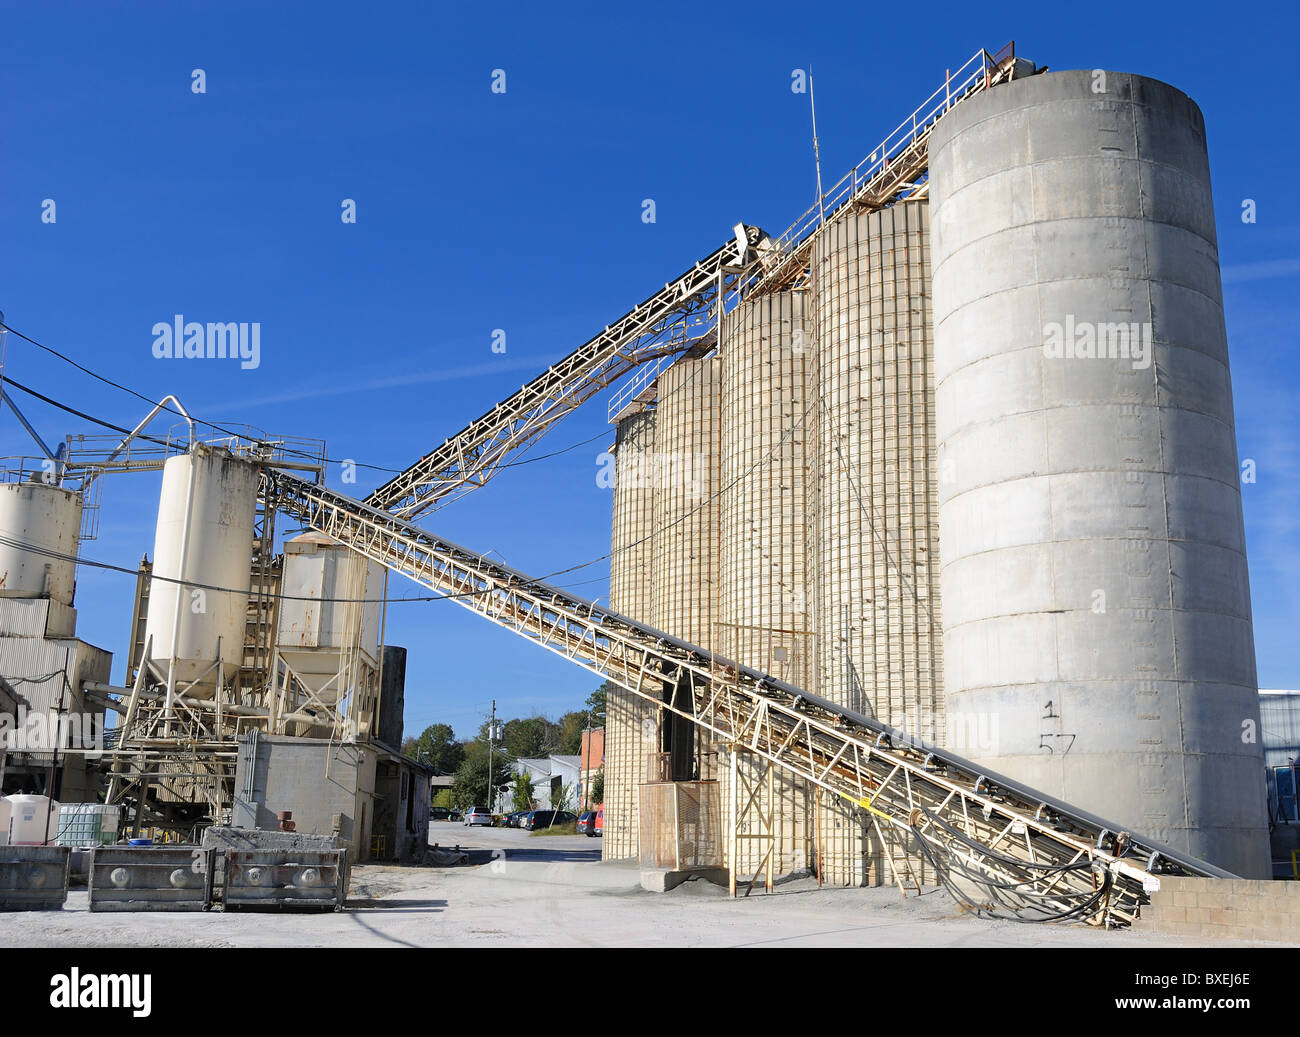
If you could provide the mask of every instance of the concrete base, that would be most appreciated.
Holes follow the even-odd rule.
[[[677,870],[661,869],[640,870],[641,887],[646,891],[662,893],[669,891],[690,879],[701,878],[724,887],[729,887],[729,873],[727,868],[720,867]]]

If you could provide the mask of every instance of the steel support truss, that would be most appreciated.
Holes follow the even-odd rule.
[[[365,503],[408,519],[444,499],[475,489],[488,481],[510,455],[532,443],[558,421],[604,388],[648,361],[683,352],[694,345],[693,330],[705,335],[716,318],[716,308],[732,282],[745,270],[763,236],[761,229],[737,225],[736,236],[601,331],[598,335],[552,366],[406,470],[376,489]]]
[[[733,743],[869,813],[881,837],[932,855],[964,882],[974,875],[999,892],[994,899],[1037,905],[1046,914],[1085,908],[1088,920],[1110,924],[1132,921],[1160,872],[1225,877],[1228,873],[1129,832],[929,744],[565,592],[330,489],[264,467],[262,491],[268,504],[497,624],[693,722],[721,743]]]

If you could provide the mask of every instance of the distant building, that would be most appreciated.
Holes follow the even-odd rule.
[[[592,787],[595,777],[604,766],[605,731],[604,727],[584,730],[579,754],[581,761],[581,788],[578,805],[593,808],[598,805],[592,794]]]

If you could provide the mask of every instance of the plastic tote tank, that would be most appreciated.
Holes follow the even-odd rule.
[[[227,450],[198,444],[187,454],[170,458],[165,464],[156,532],[153,576],[146,627],[146,641],[151,641],[150,658],[165,674],[170,659],[175,655],[177,683],[197,682],[183,693],[198,698],[211,697],[216,685],[216,663],[220,658],[228,681],[243,661],[255,507],[259,476],[257,466],[234,457]]]
[[[16,845],[44,845],[54,842],[59,820],[60,806],[58,802],[41,795],[16,795],[8,797],[7,803],[11,811],[9,827],[10,843]]]

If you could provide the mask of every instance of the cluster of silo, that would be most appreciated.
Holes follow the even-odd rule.
[[[1203,122],[1195,104],[1170,86],[1118,73],[1067,72],[1019,78],[963,102],[940,121],[932,139],[929,198],[837,216],[815,234],[809,287],[750,298],[722,318],[716,360],[681,362],[659,380],[659,415],[639,415],[634,436],[665,442],[665,416],[706,363],[721,395],[691,402],[697,433],[721,458],[707,506],[692,514],[663,496],[615,495],[615,542],[654,541],[648,553],[614,556],[614,605],[669,632],[957,752],[1117,823],[1247,875],[1264,874],[1267,842],[1248,584],[1229,376]],[[778,871],[794,870],[815,853],[824,880],[859,883],[880,846],[862,833],[851,809],[781,778],[771,804]],[[743,839],[731,864],[743,872],[766,847]],[[607,814],[618,811],[618,780],[607,768]],[[876,855],[876,879],[891,869]]]

